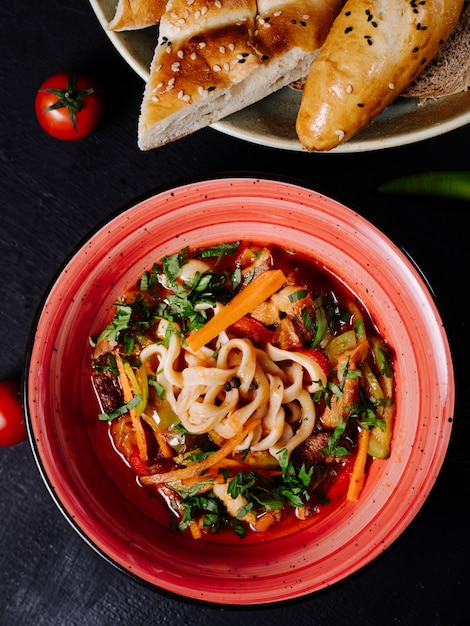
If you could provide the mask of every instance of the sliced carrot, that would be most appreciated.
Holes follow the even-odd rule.
[[[358,500],[361,491],[364,483],[365,473],[365,468],[367,460],[370,431],[363,428],[361,429],[358,436],[358,449],[351,476],[347,494],[347,500],[352,501]]]
[[[189,346],[192,350],[196,351],[205,345],[225,329],[239,320],[245,315],[254,309],[282,287],[286,283],[286,278],[281,270],[267,270],[261,274],[241,291],[222,309],[202,327],[188,337],[187,342]]]
[[[147,461],[148,459],[146,438],[142,423],[132,407],[129,412],[135,433],[137,446],[142,460]],[[127,403],[132,400],[133,394],[130,382],[125,370],[124,365],[120,356],[117,352],[114,352],[117,368],[118,366],[119,378],[123,393],[124,401]]]
[[[171,447],[168,443],[163,433],[159,432],[155,432],[155,437],[159,446],[161,452],[165,458],[171,458],[175,455]]]
[[[189,525],[189,529],[191,533],[193,539],[200,539],[202,536],[202,532],[200,526],[197,522],[193,522]]]
[[[256,518],[256,522],[252,523],[257,532],[264,532],[277,520],[273,511],[267,511],[261,516]]]
[[[225,442],[223,446],[200,462],[196,462],[184,468],[174,470],[164,473],[150,475],[141,477],[141,482],[145,484],[158,484],[184,480],[197,476],[214,465],[219,463],[235,449],[237,445],[243,441],[247,434],[259,424],[261,423],[261,419],[255,419],[248,422],[240,433]]]

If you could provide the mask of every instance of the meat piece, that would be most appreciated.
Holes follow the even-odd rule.
[[[124,401],[120,387],[114,375],[110,372],[95,372],[92,377],[93,385],[103,413],[109,414],[124,404]]]
[[[292,452],[292,463],[297,467],[305,466],[307,470],[314,465],[320,465],[324,463],[326,456],[320,451],[327,446],[330,435],[327,431],[323,431],[309,437]]]

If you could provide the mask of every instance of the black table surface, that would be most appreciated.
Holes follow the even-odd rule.
[[[44,2],[11,2],[3,4],[0,25],[0,216],[0,316],[0,378],[21,376],[30,329],[42,296],[64,260],[83,238],[107,217],[135,199],[169,185],[226,173],[259,173],[292,178],[340,200],[371,221],[408,252],[424,273],[437,299],[453,351],[457,393],[453,435],[446,460],[432,492],[413,521],[396,542],[366,568],[333,587],[293,603],[271,607],[230,609],[195,605],[147,588],[111,566],[81,539],[53,503],[39,475],[28,442],[0,450],[0,625],[38,625],[171,624],[198,626],[204,624],[345,624],[352,625],[403,624],[450,625],[467,623],[470,575],[470,546],[468,518],[470,476],[468,456],[470,392],[468,379],[469,317],[464,300],[468,287],[470,249],[466,214],[470,206],[464,202],[419,198],[399,198],[377,194],[377,185],[386,179],[413,172],[468,168],[469,126],[408,146],[357,154],[311,154],[285,151],[252,144],[208,128],[155,151],[143,153],[136,146],[136,127],[144,83],[113,48],[86,0],[68,3],[51,0]],[[33,105],[36,89],[49,74],[69,70],[89,72],[99,79],[107,89],[108,111],[104,125],[93,136],[78,142],[61,142],[46,135],[36,122]]]

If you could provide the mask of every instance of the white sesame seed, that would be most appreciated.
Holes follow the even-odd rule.
[[[202,15],[206,15],[204,14],[207,13],[208,9],[208,7],[206,6],[204,6],[201,11]]]
[[[340,141],[344,138],[345,134],[346,133],[342,130],[335,130],[335,133],[338,137]]]
[[[212,68],[214,72],[220,72],[222,69],[220,65],[216,64],[212,67]]]
[[[389,83],[388,87],[390,90],[394,90],[395,88],[395,87],[394,83]]]
[[[160,81],[157,85],[155,89],[156,90],[160,90],[163,86],[164,85],[163,81]]]
[[[282,11],[280,10],[273,13],[274,17],[279,17],[282,13]]]
[[[303,15],[302,18],[303,20],[307,20],[310,19],[310,15]]]
[[[216,7],[220,9],[221,7],[222,9],[222,2],[221,4],[220,0],[216,0],[214,3]]]
[[[270,28],[271,26],[269,22],[265,22],[264,24],[263,22],[263,27],[266,28]]]
[[[200,49],[205,48],[206,46],[206,42],[199,42],[199,44],[198,44]]]
[[[168,85],[169,87],[173,87],[175,83],[175,77],[171,77],[168,81]]]
[[[232,43],[230,43],[229,46],[229,50],[233,52],[235,48],[235,45]]]
[[[161,64],[159,65],[155,68],[155,71],[158,72],[162,69],[162,64]]]
[[[182,91],[181,89],[178,93],[178,99],[181,99],[179,100],[183,99],[184,93],[183,89]]]
[[[158,103],[159,102],[159,98],[158,97],[154,95],[153,97],[152,95],[152,102]]]
[[[180,63],[178,62],[174,62],[171,66],[171,70],[174,72],[178,72],[180,69]]]
[[[348,84],[346,88],[346,93],[352,93],[353,89],[352,85],[350,84]]]
[[[195,18],[198,20],[201,16],[201,12],[200,10],[196,10],[195,14]]]
[[[190,101],[190,96],[189,94],[185,94],[182,98],[183,101],[188,102]]]
[[[190,59],[193,60],[193,61],[197,59],[197,54],[194,52],[192,52],[190,56]]]
[[[230,67],[230,64],[226,62],[225,64],[224,62],[223,68],[225,71],[229,71]]]
[[[178,58],[182,59],[184,57],[184,53],[183,50],[178,50],[177,54]]]

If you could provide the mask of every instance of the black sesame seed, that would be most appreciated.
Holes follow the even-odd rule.
[[[345,34],[350,32],[354,29],[351,27],[347,27],[344,32]]]
[[[363,108],[365,105],[362,103],[358,103],[358,105],[357,106],[361,108]]]
[[[414,47],[416,48],[413,48],[412,52],[415,53],[419,51],[419,47]]]
[[[212,86],[208,87],[207,91],[209,91],[210,92],[215,90],[216,88],[215,86]]]

